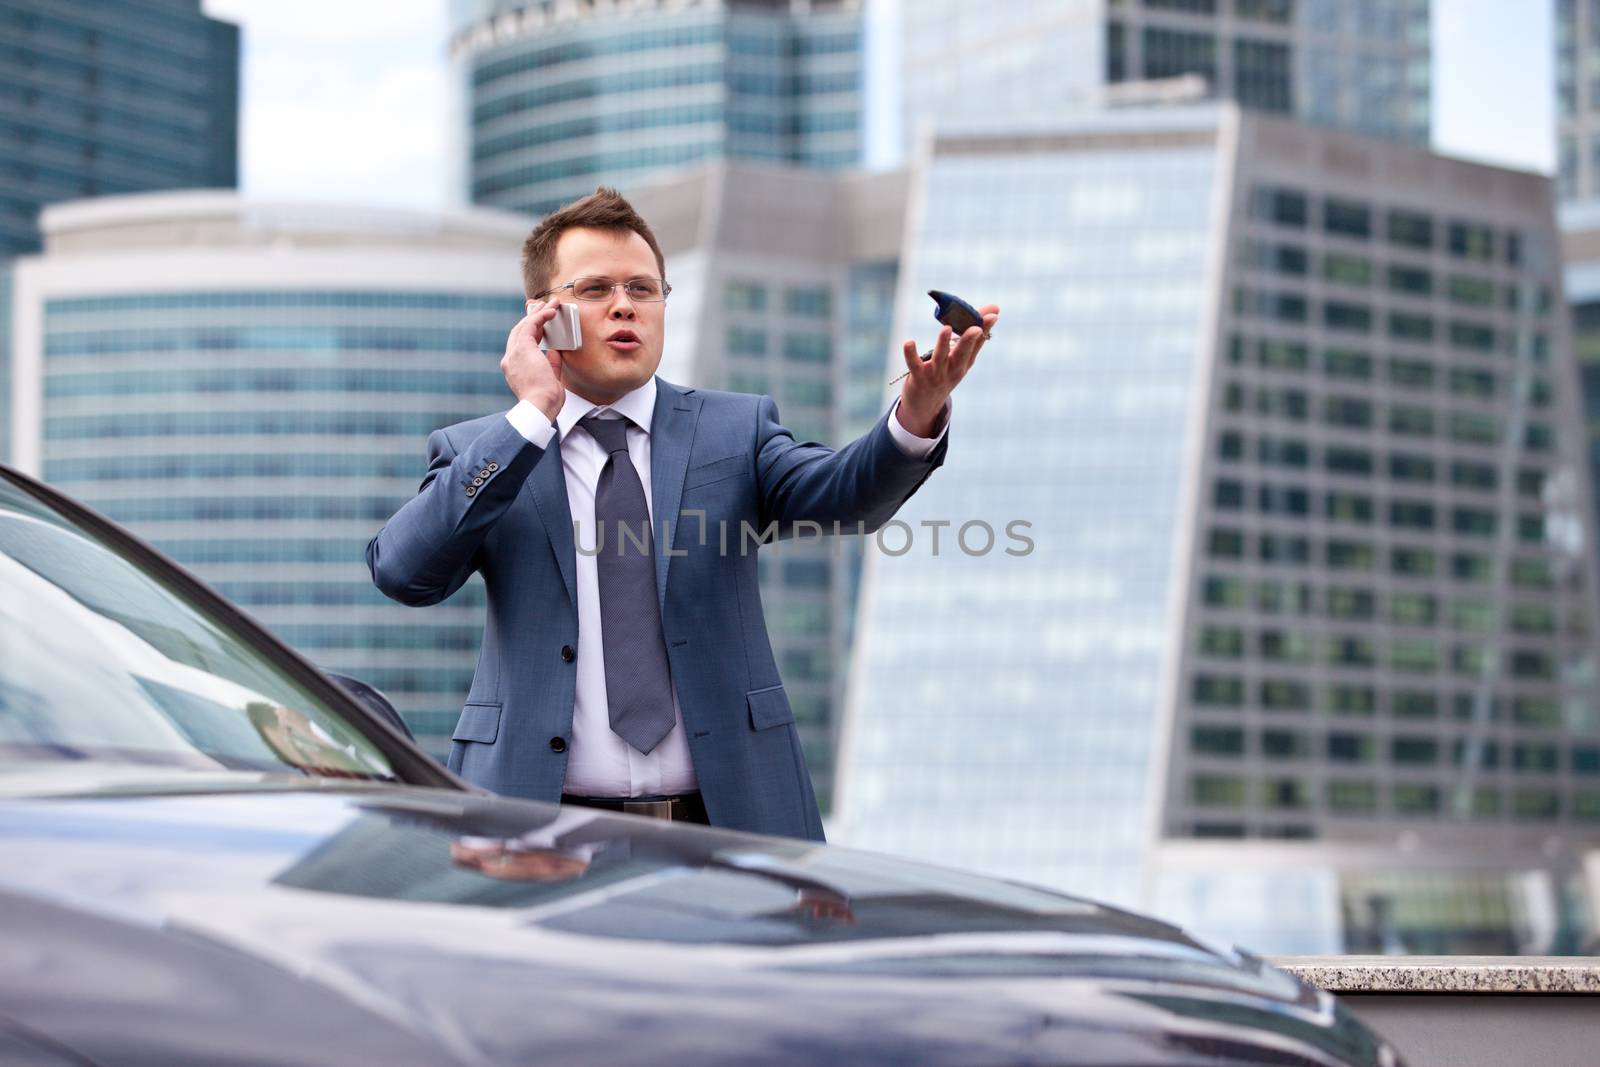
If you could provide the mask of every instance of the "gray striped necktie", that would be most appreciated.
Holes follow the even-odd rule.
[[[595,508],[598,580],[604,662],[609,718],[611,729],[641,753],[649,753],[674,727],[670,675],[656,590],[655,566],[648,510],[641,480],[627,452],[625,418],[601,419],[592,414],[579,421],[609,455],[596,483]]]

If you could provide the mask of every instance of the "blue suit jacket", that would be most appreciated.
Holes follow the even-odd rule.
[[[943,461],[947,437],[927,459],[910,459],[894,444],[884,416],[866,435],[839,450],[793,440],[769,397],[680,388],[659,379],[652,429],[652,488],[657,587],[670,664],[695,769],[709,816],[717,826],[821,840],[818,807],[761,611],[754,546],[741,554],[741,522],[758,531],[804,520],[877,530]],[[367,560],[377,587],[394,600],[416,606],[438,604],[479,571],[487,587],[488,617],[477,670],[454,736],[449,766],[467,780],[499,793],[556,802],[562,792],[575,698],[575,666],[563,649],[578,643],[574,541],[558,438],[543,450],[526,441],[501,413],[436,430],[428,439],[428,470],[417,495],[398,511],[367,546]],[[670,557],[660,529],[670,517],[673,542]],[[727,523],[727,552],[719,544],[720,523]]]

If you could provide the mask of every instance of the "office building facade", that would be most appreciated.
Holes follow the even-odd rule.
[[[86,197],[189,187],[232,187],[237,184],[239,35],[236,25],[203,16],[199,0],[98,0],[94,3],[54,3],[47,0],[8,0],[0,6],[0,258],[36,251],[41,245],[36,219],[43,205]]]
[[[839,446],[868,430],[887,409],[891,319],[903,225],[905,173],[831,175],[798,169],[726,162],[706,165],[678,179],[639,191],[631,202],[654,225],[675,291],[668,303],[663,378],[696,386],[770,395],[795,439]],[[760,592],[774,649],[825,815],[831,808],[838,719],[850,657],[863,543],[855,536],[834,537],[830,528],[823,537],[806,534],[760,548]]]
[[[1600,193],[1600,54],[1595,50],[1600,41],[1600,10],[1586,0],[1555,0],[1555,102],[1557,145],[1557,180],[1559,196],[1565,202],[1592,200]]]
[[[60,205],[44,213],[45,252],[15,260],[9,304],[13,463],[124,525],[191,570],[320,665],[361,678],[389,694],[428,749],[443,753],[473,674],[484,616],[483,588],[476,578],[445,604],[418,610],[387,601],[372,585],[363,554],[367,541],[395,509],[414,495],[426,469],[424,442],[433,429],[511,406],[498,365],[508,331],[523,314],[518,256],[526,220],[483,210],[437,215],[249,202],[227,192],[147,194]]]
[[[1579,846],[1600,841],[1600,721],[1596,711],[1594,518],[1549,181],[1538,176],[1437,157],[1412,147],[1220,106],[1100,114],[1075,121],[941,132],[915,175],[898,319],[904,323],[924,288],[941,287],[1004,307],[1002,327],[960,396],[955,443],[945,469],[904,509],[912,551],[868,554],[857,661],[846,709],[836,824],[847,843],[988,870],[1136,906],[1272,951],[1564,949],[1595,927]],[[905,619],[960,620],[898,640]],[[941,553],[929,541],[937,523],[950,523]]]
[[[903,115],[909,145],[923,126],[949,120],[986,121],[995,117],[1047,113],[1150,97],[1142,90],[1132,98],[1120,88],[1132,83],[1197,78],[1192,95],[1227,98],[1247,107],[1424,146],[1430,141],[1430,0],[1009,0],[979,5],[952,0],[901,4]]]
[[[558,0],[455,0],[450,51],[457,93],[458,180],[463,200],[541,215],[606,183],[630,192],[701,161],[723,159],[759,161],[828,169],[855,167],[863,159],[863,75],[862,16],[860,0],[631,0],[614,3],[574,4]]]

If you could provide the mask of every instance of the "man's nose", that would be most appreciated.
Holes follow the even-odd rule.
[[[631,299],[627,296],[623,287],[619,286],[613,290],[613,299],[609,317],[631,319],[636,317],[636,309]]]

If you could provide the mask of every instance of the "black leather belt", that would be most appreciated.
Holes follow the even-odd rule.
[[[623,812],[666,820],[709,824],[701,793],[695,792],[680,795],[613,798],[562,794],[561,803]]]

